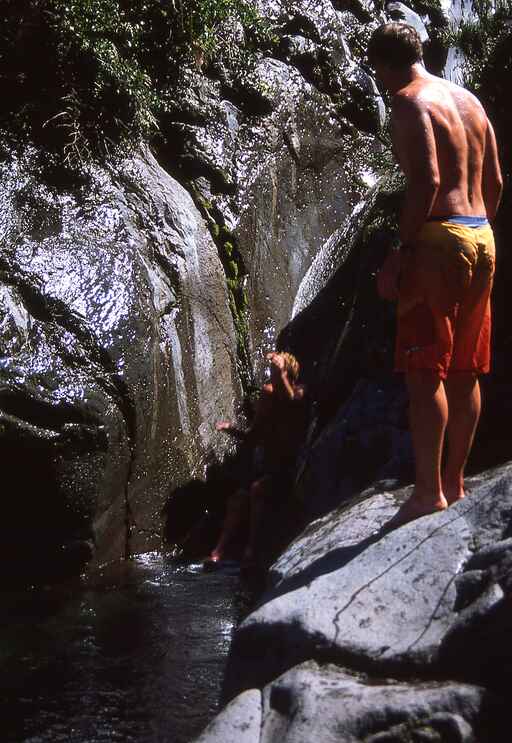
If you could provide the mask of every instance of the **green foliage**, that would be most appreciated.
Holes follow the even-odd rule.
[[[259,16],[252,4],[243,0],[178,0],[181,20],[181,29],[188,36],[189,42],[207,56],[212,56],[220,51],[223,55],[228,56],[233,53],[234,47],[233,41],[236,40],[237,30],[243,34],[244,29],[256,30],[259,22]]]
[[[442,40],[445,45],[458,47],[465,54],[465,61],[463,65],[463,81],[465,86],[478,93],[481,86],[483,74],[496,48],[511,32],[509,23],[512,19],[512,0],[473,0],[472,7],[474,15],[473,19],[463,19],[457,27],[450,26],[442,32]]]
[[[242,64],[249,55],[242,50],[257,44],[263,26],[250,0],[2,0],[6,10],[4,23],[0,30],[0,78],[4,83],[4,105],[0,120],[0,126],[4,131],[25,132],[27,136],[59,151],[71,162],[85,158],[98,149],[131,142],[151,136],[157,132],[162,117],[169,108],[176,80],[185,66],[205,71],[211,61]]]
[[[246,392],[253,386],[253,381],[249,334],[249,299],[247,289],[248,273],[242,256],[239,250],[235,234],[227,227],[221,214],[215,206],[201,195],[193,183],[189,183],[189,188],[199,209],[209,228],[217,247],[219,257],[225,274],[229,305],[233,320],[237,342],[237,361],[239,377]]]

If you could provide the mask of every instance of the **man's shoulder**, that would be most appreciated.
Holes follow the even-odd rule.
[[[392,119],[397,122],[419,117],[424,109],[424,103],[418,91],[411,88],[404,88],[395,94],[392,101]]]
[[[465,88],[450,81],[431,75],[407,86],[397,92],[393,99],[393,112],[395,116],[401,117],[412,116],[432,111],[439,107],[463,106],[474,112],[480,112],[484,115],[484,109],[478,98]]]
[[[454,83],[449,83],[452,95],[456,102],[461,102],[467,107],[469,106],[474,112],[478,111],[483,115],[485,115],[484,107],[478,98],[468,90],[461,86]]]

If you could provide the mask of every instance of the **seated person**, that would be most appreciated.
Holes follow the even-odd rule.
[[[256,405],[254,419],[248,430],[243,431],[228,421],[220,421],[215,425],[218,430],[254,447],[253,454],[254,470],[246,488],[240,488],[228,499],[225,519],[219,541],[205,563],[205,568],[212,568],[224,557],[227,546],[240,529],[248,512],[249,518],[249,535],[243,558],[245,567],[255,560],[255,547],[266,498],[271,494],[275,497],[284,497],[292,490],[297,453],[304,439],[307,421],[304,400],[304,387],[298,384],[299,364],[295,357],[288,353],[272,352],[267,355],[270,366],[270,382],[264,385]]]

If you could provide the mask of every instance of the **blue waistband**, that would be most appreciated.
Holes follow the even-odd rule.
[[[472,216],[452,215],[450,216],[436,216],[428,218],[427,222],[448,222],[453,224],[457,224],[472,228],[484,227],[489,224],[488,220],[486,216]]]

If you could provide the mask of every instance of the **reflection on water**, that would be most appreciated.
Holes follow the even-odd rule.
[[[182,566],[152,553],[104,572],[86,586],[4,595],[0,614],[2,629],[0,644],[0,725],[2,741],[59,742],[95,743],[101,741],[120,741],[184,743],[199,732],[215,713],[233,626],[239,617],[242,602],[236,576],[203,573],[199,565]]]

